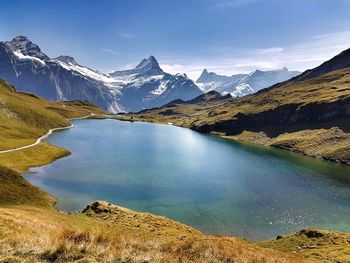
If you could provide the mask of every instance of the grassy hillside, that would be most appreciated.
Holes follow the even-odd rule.
[[[2,80],[0,80],[0,151],[19,147],[32,144],[40,137],[47,133],[49,129],[68,126],[70,125],[68,118],[82,117],[92,113],[97,114],[105,113],[101,109],[85,101],[50,102],[33,94],[18,92],[10,85]],[[28,167],[39,166],[49,163],[58,158],[70,154],[67,150],[53,146],[47,143],[42,143],[32,148],[9,153],[0,153],[0,165],[6,166],[20,172],[26,171]]]
[[[13,204],[20,205],[26,204],[29,205],[33,205],[43,207],[52,207],[55,201],[54,198],[49,195],[38,188],[33,186],[28,182],[20,175],[16,172],[12,170],[2,166],[0,166],[0,206],[13,205]]]
[[[137,212],[101,201],[89,204],[82,212],[68,213],[57,211],[54,206],[55,198],[28,183],[18,172],[24,172],[30,167],[46,164],[69,153],[67,150],[45,143],[41,143],[31,148],[0,155],[0,262],[137,262],[314,262],[306,257],[315,258],[306,253],[298,255],[292,251],[293,241],[279,245],[271,241],[259,244],[253,244],[238,238],[207,235],[189,227],[166,218]],[[86,116],[91,113],[99,114],[104,112],[86,102],[64,102],[60,103],[50,102],[31,94],[19,93],[6,83],[0,82],[1,119],[0,130],[0,146],[2,150],[29,144],[52,128],[70,125],[67,118]],[[222,102],[222,98],[210,93],[198,99],[212,103]],[[328,259],[320,254],[318,258]],[[276,248],[270,250],[269,246]]]
[[[96,202],[88,206],[82,213],[68,214],[58,211],[54,208],[55,198],[28,183],[18,172],[24,172],[30,167],[47,164],[62,156],[69,154],[67,150],[43,142],[31,148],[0,154],[0,262],[150,262],[296,262],[306,262],[306,260],[296,256],[259,247],[236,238],[207,236],[191,228],[163,217],[159,217],[144,213],[139,213],[103,202]],[[0,150],[10,149],[32,143],[50,129],[70,125],[68,118],[85,116],[91,113],[99,114],[104,112],[87,102],[50,102],[31,94],[16,92],[14,88],[0,80]]]
[[[58,103],[54,102],[50,102],[33,94],[20,92],[16,92],[12,86],[1,80],[0,81],[0,127],[1,131],[0,136],[0,151],[33,143],[39,137],[43,135],[51,128],[68,126],[69,124],[68,118],[87,116],[92,112],[97,114],[104,112],[92,104],[83,101],[71,102],[62,102]]]
[[[267,247],[286,252],[290,252],[298,255],[302,255],[306,257],[314,260],[317,262],[350,262],[350,234],[346,233],[316,229],[306,229],[295,233],[283,236],[279,236],[274,240],[260,242],[259,245],[263,247]]]
[[[188,102],[176,101],[163,107],[144,111],[137,113],[124,115],[120,119],[149,121],[163,123],[170,123],[207,133],[213,133],[242,141],[278,147],[333,161],[350,164],[350,85],[350,69],[346,68],[327,73],[314,78],[288,83],[284,85],[264,90],[255,94],[239,98],[221,97],[214,92]]]

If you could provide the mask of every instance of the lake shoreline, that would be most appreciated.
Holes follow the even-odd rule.
[[[323,247],[328,247],[329,245],[327,240],[322,240],[319,248],[314,248],[312,244],[313,240],[306,237],[304,233],[313,232],[324,234],[328,239],[328,236],[333,236],[338,237],[338,235],[346,235],[336,231],[314,230],[303,230],[296,233],[294,232],[290,234],[280,235],[278,236],[277,240],[265,240],[257,242],[253,242],[249,241],[250,244],[256,244],[259,246],[266,248],[275,248],[275,249],[283,252],[287,252],[291,254],[295,254],[293,244],[293,240],[298,239],[301,244],[305,244],[305,248],[299,250],[297,254],[309,256],[307,252],[308,246],[312,247],[312,251],[321,251],[318,257],[322,258],[322,251]],[[63,210],[56,209],[56,203],[53,203],[54,207],[59,214],[67,214],[67,216],[80,216],[81,212],[80,210],[75,213],[68,213]],[[219,235],[215,238],[221,238],[225,239],[230,238],[238,238],[234,235]],[[200,232],[203,235],[207,236],[208,239],[212,235]],[[175,223],[178,221],[166,217],[170,221]],[[248,143],[242,143],[244,144],[251,145]],[[241,143],[241,142],[234,140],[236,142]],[[197,232],[196,228],[193,229]],[[266,146],[262,148],[267,148]],[[257,145],[252,144],[253,146]],[[311,242],[311,245],[308,245]],[[51,194],[48,195],[52,196]],[[183,225],[187,226],[186,224]]]
[[[183,128],[186,128],[199,133],[204,134],[215,136],[225,139],[241,143],[269,148],[279,149],[284,151],[291,152],[308,157],[315,159],[326,161],[334,164],[343,166],[350,167],[350,162],[342,160],[335,159],[331,157],[328,158],[324,156],[320,155],[313,155],[299,149],[280,146],[270,144],[267,142],[271,142],[272,138],[268,138],[268,140],[260,140],[259,133],[253,133],[248,137],[238,135],[236,136],[228,136],[222,133],[216,132],[207,133],[192,128],[185,125],[181,125],[174,123],[169,123],[169,122],[150,119],[145,119],[132,117],[132,116],[127,119],[125,115],[116,115],[116,117],[111,119],[115,119],[120,121],[139,122],[145,122],[157,124],[167,125],[171,125]]]
[[[262,157],[265,155],[261,155],[261,153],[266,154],[267,158],[275,158],[274,156],[281,158],[283,158],[280,160],[284,160],[285,158],[289,159],[295,159],[295,161],[293,160],[293,162],[297,161],[301,160],[300,164],[303,165],[304,156],[297,154],[294,153],[290,151],[286,151],[279,149],[275,149],[271,147],[266,147],[258,145],[246,143],[235,140],[228,139],[224,137],[215,135],[213,134],[207,134],[199,133],[198,135],[202,134],[203,135],[209,135],[209,137],[213,137],[213,139],[218,138],[222,139],[223,140],[218,140],[225,144],[224,140],[232,141],[245,151],[246,148],[249,151],[253,151],[253,153],[255,148],[259,151],[255,154]],[[122,206],[131,208],[132,209],[140,211],[146,211],[148,210],[141,209],[141,210],[135,207],[136,206],[131,206],[124,202],[118,202],[118,200],[123,200],[121,199],[117,199],[115,200],[102,197],[102,198],[96,197],[98,198],[94,197],[93,198],[88,200],[97,200],[99,199],[103,200],[107,200],[113,203],[121,204]],[[88,202],[83,202],[83,204],[77,209],[65,209],[65,207],[60,207],[60,210],[65,211],[80,211],[84,206]],[[205,230],[205,228],[199,228],[192,224],[194,227],[206,233],[216,233],[214,232],[210,232],[213,230]],[[264,240],[268,237],[264,236],[266,237],[254,238],[250,240]],[[311,160],[309,161],[306,158],[306,163],[310,162],[311,161],[312,163],[316,160],[313,158],[307,157]],[[237,233],[229,233],[229,235],[237,236],[237,234],[241,236],[243,234],[240,234],[236,232]],[[158,211],[159,212],[152,211],[148,211],[148,212],[156,214],[163,214]],[[51,145],[52,144],[57,146],[58,141],[51,141]],[[227,232],[221,232],[223,233],[218,233],[221,235],[227,235]],[[324,165],[332,164],[334,164],[329,162],[324,162]],[[285,233],[287,232],[280,231],[276,231],[276,233]],[[103,118],[103,120],[108,119],[114,120],[116,119],[110,118]],[[161,125],[169,126],[168,124],[162,123]],[[275,234],[273,234],[269,236],[270,238],[275,236]],[[247,148],[245,147],[250,146],[255,147],[253,148]],[[186,223],[186,222],[180,220],[180,222],[187,224]],[[309,224],[307,224],[301,227],[309,226]],[[71,165],[72,164],[67,163],[70,168]],[[63,144],[64,148],[68,146]],[[142,122],[146,124],[150,122]],[[104,172],[105,174],[109,174],[108,172]],[[117,191],[125,191],[121,189]],[[193,131],[194,130],[188,129],[189,131]],[[283,157],[279,156],[282,154]],[[175,218],[173,217],[170,216],[170,218]],[[270,152],[271,151],[269,149],[274,150]],[[58,145],[62,145],[62,144],[58,144]],[[316,162],[317,166],[318,162]],[[51,193],[53,192],[48,191]],[[94,120],[94,118],[91,119]],[[40,184],[39,187],[41,187]],[[90,126],[89,124],[88,127]],[[86,126],[85,129],[87,128]],[[297,158],[300,157],[302,158]]]

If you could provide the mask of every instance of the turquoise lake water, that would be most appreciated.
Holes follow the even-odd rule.
[[[24,175],[30,181],[58,198],[58,208],[70,211],[81,210],[91,200],[106,200],[133,209],[165,216],[209,233],[240,236],[253,240],[272,238],[276,235],[298,230],[310,226],[339,230],[350,231],[350,168],[279,150],[241,144],[215,137],[200,134],[191,130],[167,125],[109,120],[76,120],[73,129],[56,132],[46,140],[51,143],[69,149],[72,154],[49,165],[33,169],[34,174]]]

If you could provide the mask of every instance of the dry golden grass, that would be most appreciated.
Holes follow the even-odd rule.
[[[2,206],[28,204],[36,206],[45,207],[52,207],[55,202],[55,199],[46,193],[41,190],[37,187],[33,186],[17,173],[16,172],[5,167],[0,166],[0,205]]]
[[[116,209],[121,223],[110,221],[110,212],[101,214],[96,217],[92,215],[68,215],[51,210],[27,207],[0,208],[0,256],[0,260],[14,259],[18,262],[199,262],[309,262],[300,257],[260,247],[239,239],[230,237],[215,237],[202,234],[192,229],[162,217],[158,217],[147,214],[138,213],[114,206],[109,208],[112,212]],[[132,226],[125,227],[125,216],[144,216],[144,220],[139,222],[138,227]],[[155,234],[149,226],[157,223],[162,229],[162,235]]]
[[[4,167],[0,167],[0,262],[130,262],[257,262],[310,262],[302,257],[262,247],[234,237],[218,237],[201,233],[189,227],[166,218],[133,211],[103,202],[93,203],[82,213],[68,214],[54,210],[53,206],[55,199],[27,182],[19,174]],[[9,85],[0,81],[0,150],[21,146],[34,142],[36,138],[46,133],[49,128],[68,126],[67,118],[84,116],[91,112],[104,113],[87,102],[69,102],[59,103],[49,102],[34,95],[15,92]],[[22,173],[30,167],[43,165],[69,153],[65,149],[57,148],[45,142],[29,149],[0,155],[0,164]],[[183,126],[188,125],[189,119],[177,119],[184,120]],[[163,122],[169,122],[164,117]],[[159,121],[156,117],[153,121]]]
[[[316,158],[320,158],[350,165],[350,134],[343,131],[335,126],[334,128],[324,129],[305,130],[294,132],[281,134],[274,138],[270,138],[263,132],[256,133],[258,132],[245,131],[238,135],[234,136],[222,136],[225,138],[237,140],[242,142],[275,147],[292,151]]]
[[[54,161],[59,158],[61,158],[70,154],[70,152],[66,149],[54,146],[46,142],[43,142],[39,144],[30,148],[24,149],[23,150],[0,154],[0,165],[10,168],[20,173],[27,173],[31,167],[37,167],[45,165],[50,163]]]
[[[298,255],[302,255],[306,257],[314,260],[317,262],[350,262],[350,234],[348,233],[315,229],[305,229],[307,230],[302,230],[297,233],[281,236],[278,240],[265,241],[258,243],[263,247],[267,247],[286,252],[292,252]]]

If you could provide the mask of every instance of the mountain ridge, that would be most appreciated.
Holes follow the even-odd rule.
[[[77,63],[72,56],[59,56],[52,59],[42,52],[39,46],[35,44],[26,37],[18,36],[10,41],[0,42],[0,77],[15,85],[18,90],[33,92],[48,99],[57,101],[83,99],[90,101],[111,112],[132,111],[138,111],[145,108],[150,108],[163,105],[175,99],[189,100],[203,93],[186,75],[173,75],[165,72],[161,69],[157,60],[153,55],[141,61],[135,68],[122,71],[115,71],[110,74],[103,73]]]
[[[274,70],[264,71],[257,69],[248,74],[237,74],[230,76],[219,75],[214,72],[209,72],[205,68],[202,73],[196,82],[200,86],[203,91],[208,91],[215,90],[225,95],[229,93],[234,97],[239,97],[254,93],[262,89],[289,79],[301,73],[297,71],[290,71],[284,66],[281,70]]]
[[[320,65],[312,69],[309,69],[294,77],[290,79],[280,83],[278,83],[260,91],[258,92],[263,92],[289,84],[295,83],[301,81],[307,80],[321,75],[324,74],[341,69],[349,68],[350,66],[350,48],[349,48],[345,50],[336,55],[330,59],[324,62]]]

